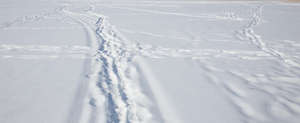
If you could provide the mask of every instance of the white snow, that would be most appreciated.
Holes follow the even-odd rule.
[[[195,0],[187,1],[157,0],[153,1],[147,0],[138,1],[134,0],[88,0],[84,1],[70,0],[1,0],[0,6],[0,123],[144,123],[296,123],[300,122],[300,37],[299,33],[300,21],[300,4],[275,1],[209,1]]]

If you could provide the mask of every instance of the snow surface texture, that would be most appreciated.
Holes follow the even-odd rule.
[[[300,4],[293,3],[271,2],[216,1],[212,2],[198,1],[139,1],[125,0],[103,1],[29,0],[25,1],[5,0],[0,2],[0,97],[0,123],[157,123],[300,123],[300,39],[299,31],[300,23]]]

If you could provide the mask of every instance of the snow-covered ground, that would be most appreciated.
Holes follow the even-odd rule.
[[[146,0],[85,0],[1,0],[0,6],[0,123],[171,123],[300,123],[300,117],[300,12],[300,4],[271,1],[201,1],[196,0],[186,1],[158,0],[154,1]]]

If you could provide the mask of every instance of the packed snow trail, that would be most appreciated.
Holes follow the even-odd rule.
[[[89,58],[91,54],[91,50],[89,47],[83,46],[74,45],[74,46],[63,46],[43,45],[25,45],[1,44],[0,47],[0,57],[6,59],[55,59],[64,58],[87,59]]]
[[[105,17],[89,11],[84,14],[80,13],[75,13],[63,8],[62,12],[66,14],[84,26],[90,38],[92,48],[95,52],[91,60],[91,69],[89,76],[89,86],[88,93],[83,106],[82,116],[80,122],[83,123],[97,123],[104,119],[104,117],[100,117],[100,111],[106,106],[105,113],[106,122],[113,123],[134,123],[149,122],[152,116],[149,108],[150,104],[149,99],[144,95],[139,86],[140,85],[133,80],[141,73],[136,73],[131,70],[137,69],[133,63],[131,63],[134,56],[134,54],[128,51],[125,46],[126,40],[119,36],[113,27],[107,21]]]

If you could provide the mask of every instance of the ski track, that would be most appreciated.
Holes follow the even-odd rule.
[[[74,45],[68,46],[67,45],[63,46],[45,45],[25,45],[5,44],[1,44],[0,47],[0,58],[7,59],[28,59],[26,60],[35,59],[52,59],[65,58],[86,59],[90,58],[91,53],[91,49],[89,47],[83,46]]]
[[[86,53],[90,52],[90,48],[85,46],[74,45],[68,46],[69,45],[62,46],[44,45],[24,45],[6,44],[1,44],[0,47],[0,53],[3,52],[48,52],[65,53]]]
[[[203,19],[218,20],[223,20],[238,21],[242,21],[246,20],[246,19],[235,16],[230,15],[224,16],[220,15],[206,14],[198,15],[194,15],[182,13],[174,12],[170,12],[154,10],[142,9],[135,8],[123,7],[117,6],[97,5],[100,6],[115,9],[120,9],[132,11],[139,12],[155,14],[167,15],[180,16],[178,17],[191,18]]]

